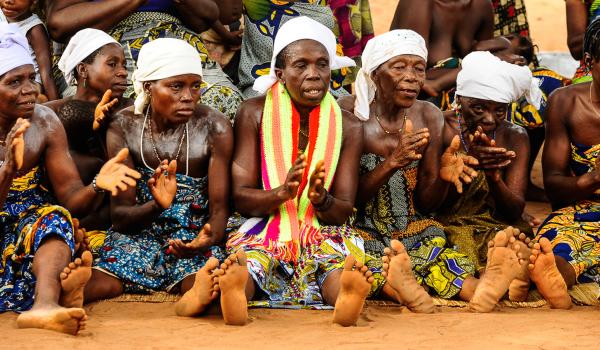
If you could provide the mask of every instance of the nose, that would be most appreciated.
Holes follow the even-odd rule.
[[[21,93],[22,95],[39,94],[38,84],[37,86],[37,84],[29,80],[23,84],[21,89]]]
[[[186,88],[188,89],[183,89],[180,101],[187,102],[192,101],[193,99],[192,97],[193,93],[191,88]]]
[[[316,66],[311,64],[312,65],[308,65],[307,72],[307,79],[314,80],[318,80],[319,78],[318,70]]]
[[[117,72],[117,77],[123,78],[127,78],[128,73],[125,67],[123,65]]]

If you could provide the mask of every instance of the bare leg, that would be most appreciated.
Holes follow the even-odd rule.
[[[324,281],[321,290],[326,302],[331,303],[331,296],[337,292],[337,297],[334,303],[335,307],[333,318],[333,322],[343,326],[350,326],[355,325],[362,310],[366,298],[369,292],[374,279],[371,272],[366,266],[359,262],[350,254],[345,260],[343,270],[339,270],[331,272]]]
[[[249,274],[247,268],[245,252],[240,249],[234,254],[232,254],[221,264],[220,269],[215,270],[216,281],[218,284],[218,289],[221,293],[220,302],[224,320],[227,325],[245,325],[248,319],[247,302],[246,294],[248,285]]]
[[[36,277],[35,297],[35,301],[32,309],[19,315],[17,319],[17,326],[20,328],[38,328],[52,330],[74,335],[85,328],[85,322],[87,318],[85,311],[80,308],[66,308],[59,306],[58,302],[61,294],[61,286],[59,276],[63,268],[69,264],[71,258],[71,254],[69,248],[66,243],[59,239],[55,238],[49,238],[37,249],[33,262],[33,272]]]
[[[193,276],[189,276],[182,284],[182,291],[184,293],[181,299],[175,304],[175,311],[178,316],[185,316],[189,317],[197,315],[203,312],[211,303],[216,297],[218,293],[215,288],[216,280],[213,275],[213,271],[219,266],[219,261],[215,258],[210,258],[202,268]],[[191,288],[183,284],[188,284],[193,277],[194,282]]]
[[[101,271],[92,268],[92,275],[90,280],[85,287],[84,292],[84,302],[88,303],[99,300],[113,298],[123,294],[123,287],[122,283],[119,279]]]
[[[397,240],[392,240],[390,244],[392,248],[385,248],[384,252],[386,255],[382,257],[383,263],[383,274],[387,279],[388,283],[394,290],[398,298],[398,302],[407,306],[412,311],[422,313],[433,313],[435,309],[432,298],[417,282],[414,276],[409,256],[403,244]]]
[[[544,237],[539,240],[539,243],[535,243],[532,249],[532,254],[530,258],[529,271],[530,269],[531,279],[536,285],[538,290],[549,303],[552,308],[569,309],[572,305],[571,299],[568,293],[567,285],[557,265],[550,241]],[[571,266],[572,274],[574,277],[574,271]]]
[[[473,297],[476,290],[479,284],[480,280],[472,276],[468,276],[464,281],[460,293],[459,291],[459,296],[461,300],[466,301],[470,301]]]
[[[521,269],[522,265],[526,264],[525,260],[519,258],[517,254],[519,247],[514,243],[509,243],[514,234],[512,227],[506,229],[498,232],[494,238],[488,245],[488,259],[486,267],[486,272],[481,279],[469,304],[469,308],[473,311],[480,312],[488,312],[492,311],[497,303],[504,295],[507,291],[511,282],[515,279]]]

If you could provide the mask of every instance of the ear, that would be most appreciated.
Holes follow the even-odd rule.
[[[275,70],[275,74],[278,80],[283,81],[285,81],[283,70],[279,68],[274,68]]]
[[[594,61],[592,57],[588,52],[584,53],[584,57],[583,58],[586,65],[586,66],[591,67]]]
[[[82,63],[80,63],[75,67],[77,74],[78,77],[83,79],[88,78],[88,73],[86,64]]]
[[[144,82],[143,85],[143,90],[148,93],[149,91],[151,94],[152,89],[152,85],[151,82]]]

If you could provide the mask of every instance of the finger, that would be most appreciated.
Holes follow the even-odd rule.
[[[500,154],[507,153],[507,151],[505,148],[497,147],[474,145],[472,148],[473,152],[479,153]]]
[[[128,187],[128,185],[122,181],[118,181],[116,184],[116,187],[122,192],[126,191]]]
[[[118,99],[116,98],[115,98],[113,100],[108,103],[105,107],[106,107],[106,112],[116,104],[118,103]]]
[[[171,178],[175,177],[177,169],[177,161],[175,160],[173,160],[169,163],[168,168],[168,173]]]
[[[464,164],[466,165],[473,166],[479,165],[479,161],[474,157],[467,155],[462,155],[462,159]]]
[[[477,171],[474,169],[470,167],[465,165],[463,168],[463,173],[467,175],[472,178],[475,178],[477,175]]]
[[[482,169],[487,170],[492,170],[505,168],[507,166],[512,162],[511,160],[507,160],[505,161],[500,163],[494,164],[490,164],[483,166],[481,166]]]
[[[141,174],[137,171],[134,169],[124,166],[125,168],[125,175],[131,178],[138,179],[142,178],[141,177]]]
[[[461,179],[456,179],[454,182],[455,187],[458,193],[461,194],[463,191],[463,186],[461,181],[459,180]]]
[[[125,176],[122,176],[120,179],[120,181],[126,183],[128,186],[133,187],[135,186],[137,182],[133,179],[129,177]]]
[[[472,182],[472,178],[463,172],[464,173],[459,174],[459,177],[462,182],[466,184],[470,184]]]
[[[112,94],[112,90],[111,89],[107,89],[104,93],[99,104],[100,105],[105,105],[110,99]]]
[[[412,121],[409,119],[407,119],[406,122],[404,129],[404,132],[407,133],[412,133],[414,128]]]
[[[460,137],[457,135],[455,135],[452,140],[449,146],[446,151],[446,152],[451,153],[457,153],[461,146],[460,141]]]
[[[121,163],[127,159],[129,154],[129,150],[127,148],[123,148],[117,153],[115,157],[114,157],[106,163],[113,161],[111,162]]]

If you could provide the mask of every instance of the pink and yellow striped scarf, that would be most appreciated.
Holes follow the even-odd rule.
[[[315,242],[320,238],[320,225],[314,209],[308,197],[308,180],[318,161],[323,160],[326,171],[325,180],[325,188],[330,191],[339,157],[342,140],[342,113],[337,103],[331,94],[327,93],[320,105],[311,112],[309,118],[309,138],[306,152],[307,164],[298,192],[298,196],[283,203],[276,212],[266,220],[261,220],[246,233],[257,235],[258,241],[278,258],[285,261],[296,261],[300,248]],[[271,190],[284,184],[289,170],[298,156],[298,138],[300,118],[285,87],[277,82],[267,93],[261,124],[261,171],[264,190]]]

